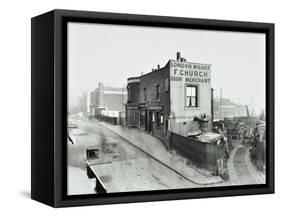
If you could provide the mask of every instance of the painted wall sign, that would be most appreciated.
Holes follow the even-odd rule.
[[[171,70],[170,71],[171,81],[187,82],[194,83],[209,83],[211,82],[210,77],[211,69],[211,65],[209,64],[194,63],[188,62],[184,62],[170,61],[170,66]]]

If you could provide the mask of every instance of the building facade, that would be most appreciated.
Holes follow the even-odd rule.
[[[223,120],[225,118],[231,118],[244,116],[245,117],[249,116],[248,112],[247,111],[247,106],[232,102],[230,99],[226,98],[215,98],[214,101],[214,108],[213,106],[214,112],[214,119],[219,119]]]
[[[97,88],[93,91],[90,94],[90,114],[95,117],[106,116],[118,117],[122,112],[125,113],[125,105],[127,101],[127,92],[125,88],[121,88],[104,86],[103,83],[98,83],[98,88]]]
[[[185,58],[182,58],[178,51],[176,60],[169,60],[165,66],[161,68],[160,66],[148,73],[137,77],[128,78],[127,82],[128,100],[126,106],[126,121],[128,126],[139,128],[148,132],[162,140],[169,147],[170,135],[173,133],[183,136],[192,136],[199,135],[204,130],[211,130],[212,124],[212,100],[211,77],[211,65],[198,63],[187,62]]]

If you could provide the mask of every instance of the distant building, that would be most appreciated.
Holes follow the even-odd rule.
[[[73,114],[75,113],[78,114],[78,113],[83,116],[84,115],[88,114],[90,110],[89,106],[90,104],[90,96],[88,92],[83,92],[82,95],[79,95],[75,96],[75,99],[71,99],[76,102],[72,104],[69,109],[69,112]]]
[[[237,104],[231,101],[230,99],[226,98],[215,98],[213,104],[214,115],[214,119],[222,119],[227,118],[240,117],[244,116],[245,117],[250,115],[248,114],[247,113],[247,108],[245,105]]]
[[[89,113],[90,109],[90,94],[87,92],[83,92],[83,93],[79,101],[80,101],[79,103],[81,106],[82,111],[85,113]]]
[[[128,99],[126,106],[126,122],[128,126],[139,128],[148,132],[159,138],[165,142],[169,141],[171,132],[185,137],[195,135],[202,133],[202,124],[205,123],[206,130],[211,130],[212,124],[212,105],[211,72],[211,65],[198,63],[188,62],[177,52],[177,60],[169,60],[165,66],[161,68],[159,65],[149,73],[136,77],[132,77],[127,79]]]
[[[114,117],[118,116],[120,112],[125,112],[125,104],[127,100],[127,92],[125,88],[121,88],[104,86],[102,83],[98,83],[98,88],[97,88],[93,91],[90,94],[90,114],[94,115],[94,116],[98,117],[102,115],[110,116],[114,116]]]

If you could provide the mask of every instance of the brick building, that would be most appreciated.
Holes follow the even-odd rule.
[[[170,141],[171,133],[177,134],[186,137],[199,135],[204,131],[210,131],[212,126],[212,93],[210,73],[211,71],[211,65],[198,63],[187,62],[185,58],[182,58],[178,51],[176,60],[169,60],[164,67],[157,66],[157,68],[146,74],[136,77],[132,77],[127,79],[128,100],[126,106],[126,124],[131,127],[136,127],[146,131],[161,139],[165,143],[167,147],[170,147]]]
[[[125,112],[125,104],[127,100],[127,92],[125,88],[121,88],[104,86],[102,83],[98,83],[98,88],[97,88],[93,91],[90,94],[90,114],[96,117],[98,117],[102,115],[112,116],[117,117],[115,116],[119,116],[119,113]]]

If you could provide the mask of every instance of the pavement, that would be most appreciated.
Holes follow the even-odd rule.
[[[174,152],[169,152],[161,141],[148,133],[135,128],[128,128],[123,126],[117,125],[113,125],[103,122],[96,122],[100,125],[108,129],[121,137],[126,141],[130,143],[144,152],[150,156],[154,159],[160,162],[171,169],[185,177],[186,179],[195,184],[199,186],[196,187],[213,186],[223,184],[223,180],[218,176],[214,176],[206,170],[201,170],[192,166],[187,164],[187,160],[183,157]]]
[[[158,162],[150,158],[144,157],[143,158],[133,159],[127,160],[115,161],[109,164],[98,164],[90,166],[100,178],[104,185],[108,193],[115,192],[127,192],[138,191],[161,190],[173,189],[190,188],[194,188],[198,187],[198,186],[186,180],[181,176],[166,167]]]
[[[67,169],[68,171],[68,177],[67,182],[68,180],[67,187],[67,194],[69,195],[94,194],[95,192],[93,185],[94,187],[95,185],[95,180],[90,180],[87,178],[86,177],[86,171],[76,167],[70,166],[69,165]]]
[[[75,144],[68,144],[68,190],[69,194],[90,193],[95,193],[93,190],[95,186],[95,183],[89,183],[92,179],[88,179],[85,169],[85,164],[86,158],[85,154],[87,148],[98,148],[103,147],[99,159],[99,163],[92,159],[90,162],[90,166],[100,178],[107,190],[107,192],[119,192],[142,191],[166,189],[195,188],[199,186],[191,182],[186,179],[180,174],[169,168],[148,155],[140,149],[123,139],[117,134],[96,122],[77,120],[76,123],[78,128],[69,130],[71,135],[75,138],[76,142]]]
[[[148,190],[169,189],[193,188],[223,186],[257,184],[265,183],[265,175],[253,166],[250,159],[249,147],[238,143],[234,144],[234,148],[228,161],[229,181],[224,181],[218,176],[214,176],[208,171],[196,168],[195,166],[188,163],[188,160],[174,152],[168,151],[163,143],[157,138],[148,133],[135,128],[129,128],[118,125],[113,125],[103,122],[93,121],[77,120],[78,128],[69,130],[76,139],[76,144],[69,144],[68,149],[68,162],[69,180],[68,187],[70,194],[95,193],[93,187],[96,183],[90,183],[85,171],[85,155],[87,147],[100,147],[104,140],[108,144],[116,144],[111,151],[118,154],[116,158],[108,163],[92,165],[94,170],[99,176],[107,188],[108,192],[144,191]]]

